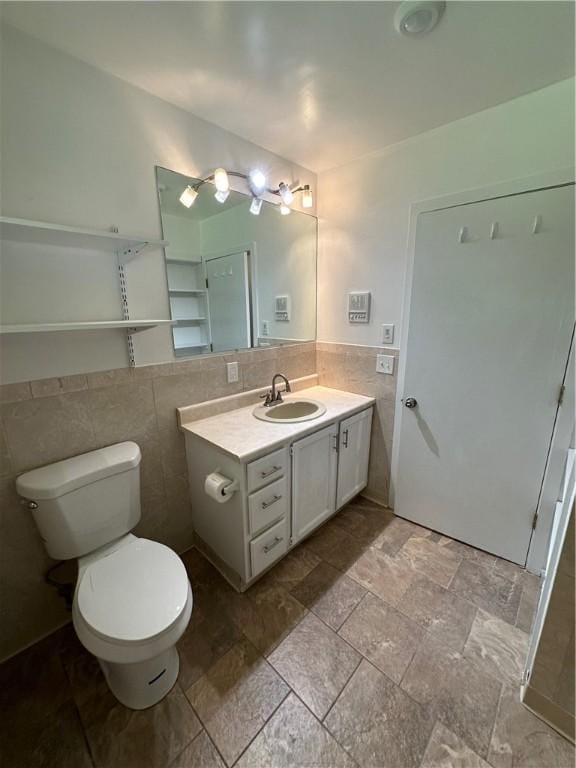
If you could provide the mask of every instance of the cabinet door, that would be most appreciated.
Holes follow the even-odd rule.
[[[338,509],[362,490],[367,483],[372,414],[374,408],[369,408],[345,420],[340,423],[339,444],[338,476],[336,505]]]
[[[292,536],[294,541],[301,539],[334,513],[335,509],[337,465],[337,442],[338,436],[337,425],[332,425],[293,443],[292,484],[293,521]]]

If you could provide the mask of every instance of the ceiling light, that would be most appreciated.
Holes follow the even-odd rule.
[[[410,37],[420,37],[431,31],[438,23],[445,9],[445,2],[441,2],[434,0],[410,0],[399,5],[394,17],[394,24],[396,31],[403,35]]]
[[[214,172],[214,183],[216,187],[219,192],[229,192],[230,186],[228,175],[224,168],[217,168]]]
[[[279,193],[281,197],[283,202],[286,206],[290,205],[293,201],[293,193],[289,186],[283,182],[280,182],[279,187]]]
[[[266,177],[261,170],[255,169],[250,172],[249,177],[250,185],[254,192],[259,193],[263,192],[266,187]]]
[[[190,208],[195,201],[198,195],[198,191],[191,186],[189,184],[184,190],[181,195],[179,199],[180,201],[185,207]]]
[[[302,207],[308,209],[313,208],[313,197],[312,192],[309,185],[305,185],[302,192]]]
[[[263,201],[262,199],[253,196],[249,210],[251,214],[255,215],[259,215],[262,207]]]
[[[214,196],[216,200],[220,203],[224,203],[227,199],[230,193],[229,189],[225,190],[217,190]]]
[[[283,216],[288,215],[292,212],[289,206],[283,203],[279,206],[280,212]]]

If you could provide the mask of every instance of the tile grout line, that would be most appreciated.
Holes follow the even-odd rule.
[[[266,726],[275,715],[293,691],[291,687],[286,683],[288,690],[286,694],[261,726],[239,755],[229,767],[229,768],[233,768],[247,751]],[[228,766],[227,760],[224,760],[224,764]]]

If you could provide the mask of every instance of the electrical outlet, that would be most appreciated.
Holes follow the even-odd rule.
[[[239,377],[238,362],[232,362],[227,364],[227,379],[228,383],[235,383],[239,381]]]
[[[262,323],[262,336],[268,336],[269,334],[269,323],[267,320],[263,320]]]
[[[382,324],[382,344],[392,344],[394,340],[394,328],[395,328],[393,324]]]
[[[377,354],[376,372],[391,375],[393,375],[394,371],[394,355]]]

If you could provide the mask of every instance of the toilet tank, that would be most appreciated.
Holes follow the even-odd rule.
[[[139,446],[132,441],[110,446],[30,471],[16,478],[17,492],[26,499],[48,553],[52,558],[62,560],[80,557],[128,533],[138,522],[141,517],[139,468],[141,457]]]

